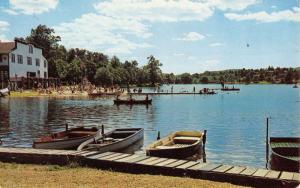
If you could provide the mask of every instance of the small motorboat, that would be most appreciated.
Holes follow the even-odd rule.
[[[34,140],[33,144],[33,148],[42,149],[72,149],[77,148],[80,144],[89,139],[94,137],[96,134],[100,134],[101,129],[100,131],[99,129],[95,127],[92,128],[80,127],[68,129],[66,126],[66,130],[61,132],[50,134],[52,135],[46,135]]]
[[[270,147],[272,152],[271,155],[270,166],[272,170],[284,171],[299,172],[300,172],[300,138],[294,137],[270,137]]]
[[[298,85],[296,84],[292,87],[294,88],[298,88]]]
[[[127,148],[137,142],[143,139],[144,135],[144,129],[142,128],[119,128],[100,135],[96,135],[96,136],[82,143],[77,149],[78,151],[85,150],[89,150],[102,152],[115,151],[119,151]]]
[[[199,131],[180,131],[172,133],[171,134],[150,144],[146,149],[146,155],[152,156],[163,157],[172,158],[176,158],[180,159],[189,157],[193,155],[201,150],[202,146],[203,137],[204,133]]]

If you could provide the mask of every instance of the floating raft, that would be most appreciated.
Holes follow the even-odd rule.
[[[8,148],[0,147],[0,161],[5,162],[10,162],[30,164],[44,164],[67,165],[75,162],[83,166],[104,169],[111,169],[117,171],[139,174],[140,173],[169,175],[182,177],[183,176],[200,179],[224,182],[240,185],[258,187],[297,187],[300,183],[300,173],[294,173],[282,171],[276,171],[251,167],[236,166],[221,164],[209,163],[205,163],[193,161],[172,159],[166,158],[152,157],[141,155],[110,152],[100,153],[96,151],[82,151],[60,150],[49,150],[25,148]]]

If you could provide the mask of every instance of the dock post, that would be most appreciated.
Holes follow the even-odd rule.
[[[158,131],[157,140],[161,139],[160,138],[160,131]]]
[[[207,130],[204,130],[202,142],[203,143],[202,148],[203,162],[206,163],[206,155],[205,148],[206,140]]]
[[[269,118],[267,118],[266,125],[266,168],[268,169],[269,155],[269,148],[268,137],[269,137],[268,134],[269,129],[268,131],[269,127]]]
[[[67,132],[68,130],[68,123],[66,123],[65,128]]]
[[[102,123],[101,130],[101,134],[104,135],[104,125]]]

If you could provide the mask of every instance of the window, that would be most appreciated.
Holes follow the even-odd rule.
[[[19,64],[23,64],[23,59],[22,55],[17,55],[18,62]]]
[[[11,54],[11,62],[15,63],[15,54]]]
[[[44,72],[44,78],[47,78],[47,72]]]
[[[40,66],[40,59],[36,58],[36,66]]]
[[[38,78],[40,78],[40,70],[37,71]]]
[[[28,65],[32,65],[32,58],[31,57],[27,57],[27,63]]]
[[[48,61],[44,60],[44,67],[47,68],[47,62]]]
[[[31,53],[32,55],[33,51],[33,46],[31,45],[29,45],[29,53]]]

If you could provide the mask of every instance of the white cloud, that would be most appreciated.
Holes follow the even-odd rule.
[[[10,24],[8,22],[4,21],[0,21],[0,40],[3,41],[7,41],[7,39],[5,33],[5,32],[9,30],[9,28]]]
[[[225,18],[226,16],[228,19],[237,21],[252,20],[262,22],[274,22],[283,21],[300,22],[300,9],[299,7],[295,7],[291,10],[285,10],[276,12],[268,13],[264,11],[253,13],[242,14],[230,13],[225,14]]]
[[[158,0],[152,0],[148,1],[138,0],[114,0],[102,2],[95,4],[95,7],[98,12],[104,15],[113,17],[140,20],[144,20],[152,22],[165,22],[188,21],[195,20],[202,21],[208,18],[213,14],[213,10],[205,3],[201,3],[199,2],[186,0],[178,1],[170,0],[172,1]]]
[[[215,47],[224,46],[224,43],[220,43],[216,42],[217,43],[211,43],[210,45],[211,47]]]
[[[173,40],[186,41],[192,42],[202,40],[206,37],[205,36],[200,34],[201,33],[194,32],[190,32],[188,33],[184,33],[182,37],[178,38],[176,38]]]
[[[173,56],[179,57],[184,56],[186,55],[183,53],[174,53]]]
[[[258,0],[206,0],[209,5],[209,6],[217,8],[224,11],[226,10],[239,11],[243,10],[254,4],[258,3]]]
[[[113,19],[113,18],[96,14],[91,13],[89,14],[85,14],[69,23],[62,23],[54,28],[57,34],[62,37],[62,41],[68,48],[74,47],[78,47],[87,49],[92,50],[102,50],[109,54],[129,53],[133,50],[137,48],[147,48],[152,46],[146,43],[136,43],[132,42],[124,37],[128,35],[132,35],[137,37],[146,38],[152,35],[147,30],[147,26],[144,25],[134,20],[118,19]]]
[[[59,1],[60,0],[9,0],[9,9],[7,9],[3,12],[5,12],[12,15],[16,15],[20,13],[29,15],[38,14],[42,14],[42,13],[50,11],[51,9],[55,9]]]
[[[129,53],[138,48],[147,48],[152,46],[146,42],[132,42],[136,39],[146,39],[153,35],[149,30],[153,22],[175,22],[198,21],[203,21],[212,16],[215,9],[228,10],[239,10],[244,9],[255,3],[255,0],[250,0],[246,3],[239,0],[223,1],[219,0],[136,0],[113,0],[109,1],[100,1],[94,4],[94,7],[97,12],[84,14],[82,16],[67,23],[62,23],[53,28],[61,36],[64,44],[68,47],[80,47],[92,50],[102,50],[108,53]],[[189,41],[199,41],[206,37],[196,32],[191,32],[186,34],[178,40]]]
[[[219,60],[215,59],[209,59],[204,61],[206,62],[204,63],[211,65],[215,65],[219,63]]]

